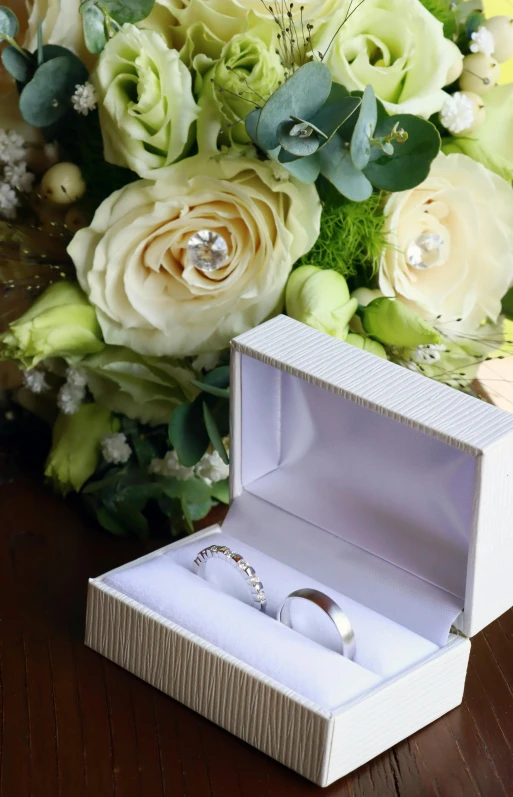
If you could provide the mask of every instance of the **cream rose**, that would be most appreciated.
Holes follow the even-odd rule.
[[[319,233],[321,207],[315,187],[299,183],[278,164],[232,153],[213,157],[195,156],[161,171],[155,181],[138,181],[113,194],[97,210],[91,226],[77,233],[68,250],[75,264],[80,282],[96,310],[106,342],[126,346],[142,354],[180,356],[217,351],[226,347],[233,336],[253,327],[281,308],[285,285],[294,262],[311,248]],[[210,230],[222,236],[227,246],[227,263],[217,270],[207,273],[196,268],[188,252],[189,239],[200,230]]]
[[[385,227],[390,244],[383,253],[379,275],[379,287],[385,296],[395,296],[430,322],[438,318],[442,332],[473,332],[486,318],[496,323],[501,310],[501,299],[513,283],[513,190],[508,182],[467,156],[459,154],[445,155],[441,153],[434,162],[428,179],[413,190],[392,194],[385,208],[386,222]],[[430,250],[423,255],[427,268],[416,268],[410,263],[419,252],[411,248],[416,243]]]
[[[169,48],[162,37],[154,31],[142,30],[131,24],[126,24],[106,45],[100,57],[97,68],[91,77],[98,96],[98,105],[106,160],[117,165],[130,167],[141,177],[149,176],[152,170],[167,166],[182,156],[192,141],[190,130],[199,112],[192,94],[192,80],[190,72],[180,59],[177,51]]]
[[[350,7],[350,0],[343,0],[329,20],[318,29],[313,28],[313,50],[322,52],[335,80],[350,90],[363,90],[367,84],[372,84],[376,94],[390,113],[409,113],[427,118],[442,108],[447,95],[443,91],[450,69],[463,58],[457,47],[444,37],[442,24],[417,0],[367,0],[350,15],[342,26]]]
[[[63,46],[71,50],[82,59],[88,68],[92,68],[97,58],[87,50],[84,39],[82,20],[79,10],[81,0],[28,0],[27,4],[28,14],[28,21],[23,46],[32,52],[37,49],[37,33],[39,24],[42,23],[43,40],[45,44],[54,44]]]

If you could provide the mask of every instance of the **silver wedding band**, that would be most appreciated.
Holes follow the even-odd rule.
[[[256,608],[262,611],[266,611],[267,601],[263,586],[255,571],[241,555],[224,546],[212,545],[200,551],[194,561],[195,573],[206,580],[206,568],[208,563],[214,559],[220,560],[230,565],[238,570],[246,582],[248,589]]]
[[[335,601],[325,594],[317,590],[306,588],[292,592],[285,600],[279,609],[277,615],[278,621],[293,629],[290,608],[293,600],[300,599],[310,601],[320,608],[329,618],[338,632],[338,641],[336,652],[353,661],[356,653],[355,635],[349,619]]]

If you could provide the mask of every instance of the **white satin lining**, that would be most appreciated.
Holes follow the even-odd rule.
[[[476,470],[474,457],[432,437],[253,358],[242,355],[242,416],[241,445],[243,493],[234,502],[222,530],[363,603],[440,645],[445,644],[450,626],[463,607]]]

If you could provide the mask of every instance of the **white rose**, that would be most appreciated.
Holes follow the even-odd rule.
[[[83,32],[82,18],[79,12],[80,0],[28,0],[27,5],[29,15],[23,46],[33,53],[37,48],[37,38],[38,26],[42,22],[43,43],[48,44],[54,44],[63,46],[71,50],[82,59],[88,68],[92,67],[97,58],[86,49]]]
[[[513,191],[509,183],[470,158],[460,154],[445,155],[440,153],[434,162],[428,179],[413,190],[392,194],[385,207],[386,225],[390,245],[384,250],[379,273],[379,287],[385,296],[396,296],[427,320],[439,319],[440,330],[445,334],[451,331],[464,333],[475,331],[486,318],[496,323],[501,310],[501,300],[513,282]],[[410,265],[407,257],[408,247],[426,233],[439,236],[434,250],[429,253],[430,267],[421,270]]]
[[[442,24],[417,0],[367,0],[341,25],[348,12],[350,0],[343,0],[329,21],[313,32],[313,50],[322,52],[335,80],[350,90],[363,90],[369,83],[390,113],[409,113],[427,118],[441,109],[446,98],[443,88],[446,84],[449,71],[462,56],[457,47],[444,37]]]
[[[315,187],[297,182],[278,164],[231,153],[210,158],[198,155],[161,171],[155,181],[138,181],[113,194],[97,210],[91,226],[77,233],[69,248],[81,284],[95,307],[106,342],[124,345],[142,354],[180,356],[217,351],[226,347],[232,337],[255,326],[281,308],[285,285],[294,262],[311,248],[319,233],[321,207]],[[189,238],[201,229],[215,231],[224,238],[228,248],[227,265],[209,273],[198,270],[187,254]]]
[[[140,176],[149,176],[152,171],[169,165],[182,156],[192,141],[190,130],[199,113],[193,97],[191,73],[181,61],[176,50],[170,49],[159,34],[150,30],[142,30],[131,24],[126,24],[106,45],[101,55],[96,69],[91,78],[96,90],[106,160],[117,165],[129,167]]]

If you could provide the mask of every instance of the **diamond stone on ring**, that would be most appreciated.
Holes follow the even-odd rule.
[[[238,570],[246,582],[251,595],[256,607],[265,612],[267,601],[263,586],[255,571],[242,556],[225,546],[212,545],[199,552],[194,561],[194,567],[196,574],[205,579],[205,572],[208,562],[213,559],[219,559],[229,564]]]

